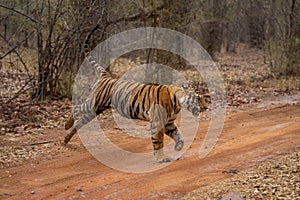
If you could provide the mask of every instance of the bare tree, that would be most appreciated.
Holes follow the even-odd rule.
[[[212,0],[187,1],[155,0],[148,1],[142,0],[137,1],[129,0],[76,0],[72,1],[54,0],[15,0],[7,1],[1,0],[0,5],[0,40],[2,46],[0,50],[0,60],[10,55],[16,56],[22,61],[23,67],[27,72],[31,83],[35,83],[33,96],[39,100],[44,99],[47,95],[56,96],[70,96],[72,83],[75,75],[86,54],[92,50],[96,45],[112,35],[131,28],[151,26],[168,28],[179,31],[190,36],[196,40],[214,57],[219,52],[234,51],[237,43],[246,43],[256,48],[265,48],[271,56],[271,63],[272,69],[275,73],[288,75],[298,73],[300,35],[299,24],[300,6],[298,0],[289,0],[285,1],[279,0],[226,0],[222,1]],[[155,62],[176,67],[183,67],[187,64],[182,58],[169,52],[159,50],[147,49],[130,53],[124,56],[139,55],[147,63]],[[28,68],[28,64],[20,51],[24,47],[36,50],[37,66],[33,74]],[[107,66],[110,60],[108,55],[103,61]],[[183,49],[182,43],[177,41],[178,49]],[[109,46],[103,50],[109,50]]]

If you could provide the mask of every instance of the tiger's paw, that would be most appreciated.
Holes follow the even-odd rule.
[[[180,140],[176,142],[174,149],[177,151],[183,150],[182,149],[184,145],[184,141],[182,140]]]
[[[171,162],[172,160],[171,158],[165,155],[164,154],[162,149],[158,150],[154,150],[154,154],[156,158],[156,162],[161,163]]]
[[[68,135],[64,138],[63,145],[67,145],[71,139],[72,138]]]
[[[161,163],[165,163],[170,162],[173,160],[171,158],[167,156],[162,156],[164,157],[156,158],[156,162]]]

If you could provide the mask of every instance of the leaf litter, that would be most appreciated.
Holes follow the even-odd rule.
[[[300,146],[292,154],[284,155],[265,161],[261,162],[252,167],[251,169],[235,174],[232,178],[203,187],[193,191],[185,195],[182,200],[210,199],[214,200],[237,199],[300,199]],[[236,194],[231,198],[226,198],[228,194]]]

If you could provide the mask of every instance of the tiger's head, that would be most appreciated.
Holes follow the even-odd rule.
[[[201,111],[202,112],[208,109],[204,96],[199,94],[192,88],[190,88],[184,85],[180,87],[180,86],[171,85],[170,87],[175,94],[177,98],[178,98],[181,105],[189,111],[197,118]]]
[[[191,112],[195,117],[199,116],[200,112],[202,112],[208,109],[207,104],[206,104],[204,96],[199,94],[194,91],[186,91],[186,95],[185,100],[182,104],[185,108]]]

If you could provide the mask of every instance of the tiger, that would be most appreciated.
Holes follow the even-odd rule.
[[[83,126],[107,109],[113,108],[122,116],[127,118],[144,120],[150,122],[150,132],[155,160],[157,163],[171,162],[172,159],[165,155],[163,151],[164,143],[164,135],[171,137],[175,142],[174,150],[178,151],[182,150],[184,143],[183,137],[174,122],[183,106],[195,116],[198,116],[200,112],[206,110],[207,108],[204,97],[192,91],[188,91],[187,88],[176,85],[163,85],[150,83],[146,84],[127,80],[122,80],[117,78],[113,78],[110,73],[103,68],[99,67],[98,64],[92,61],[93,65],[98,69],[100,69],[101,73],[99,80],[95,83],[90,97],[82,104],[74,107],[73,112],[69,117],[65,125],[66,130],[72,128],[69,134],[67,134],[64,140],[64,144],[68,143],[76,132]],[[81,115],[77,121],[73,119],[78,118],[79,112]]]

